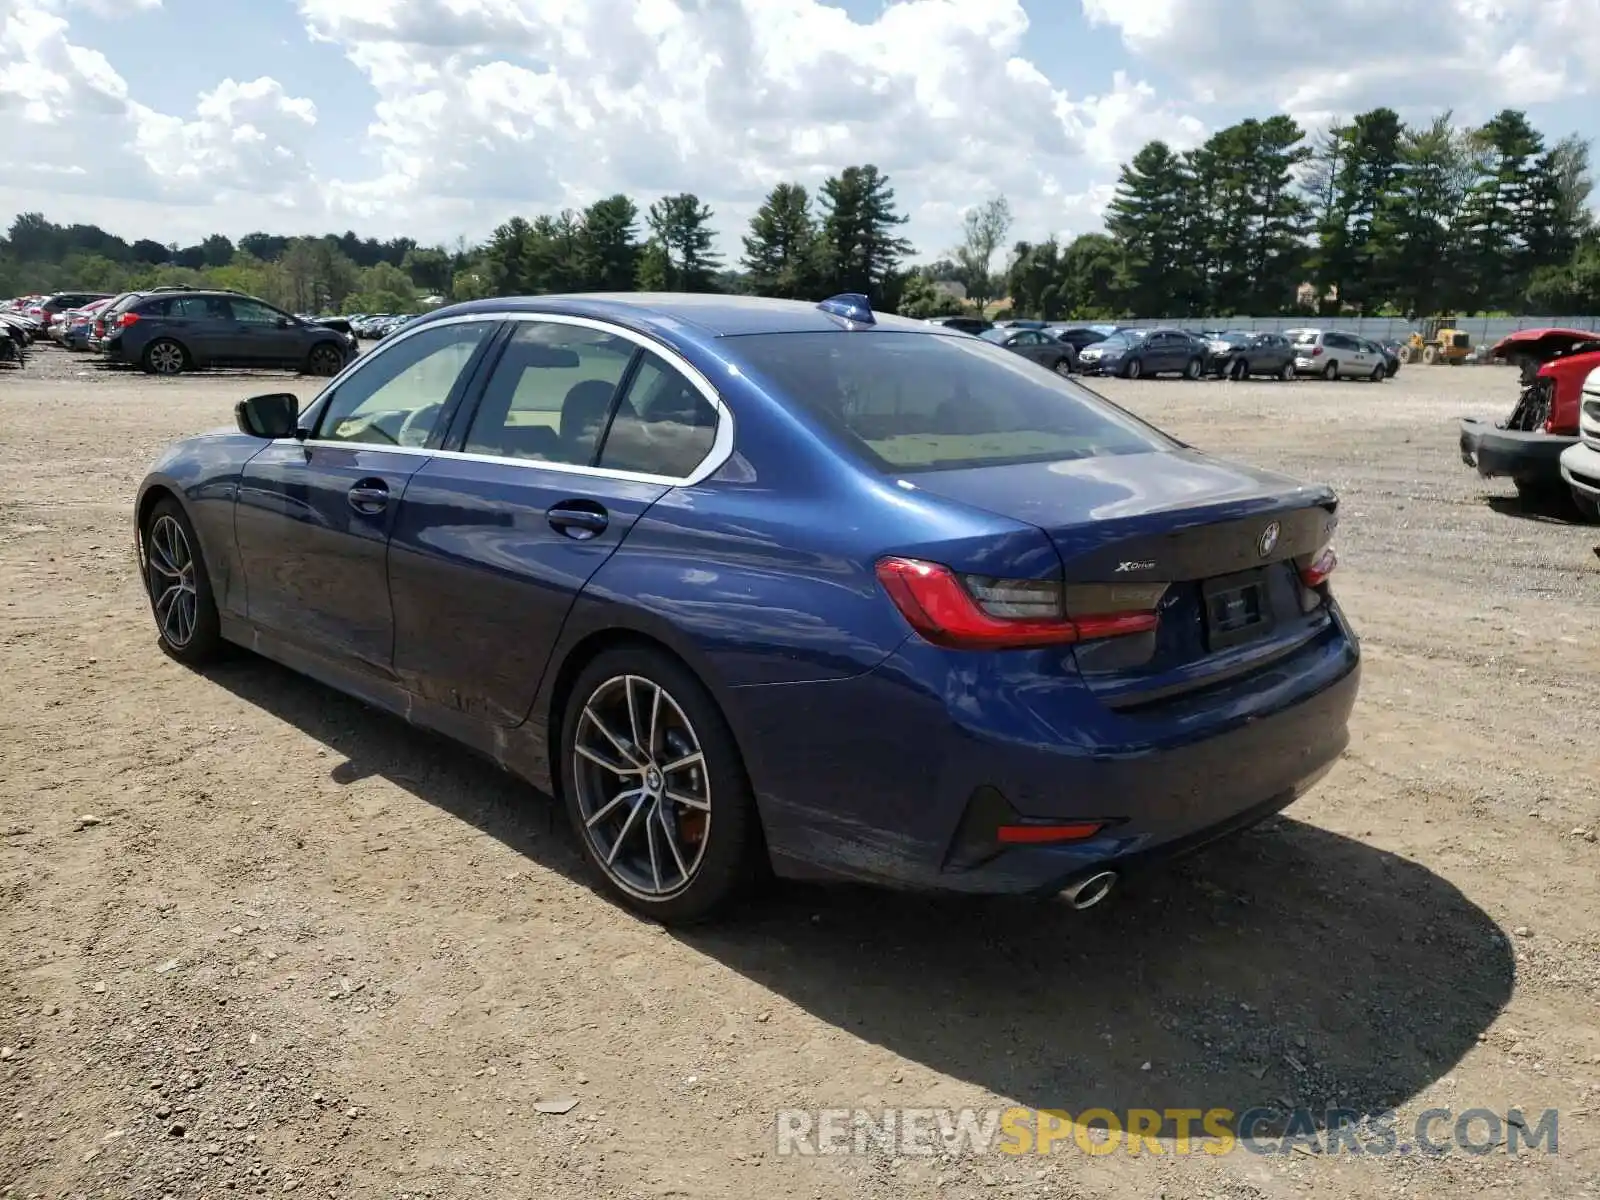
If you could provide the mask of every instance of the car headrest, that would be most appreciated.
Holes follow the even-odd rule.
[[[584,380],[572,386],[564,398],[561,411],[560,436],[565,441],[572,442],[583,438],[587,430],[604,422],[616,386],[601,380]]]

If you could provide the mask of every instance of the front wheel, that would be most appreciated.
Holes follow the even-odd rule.
[[[577,678],[561,726],[562,797],[585,856],[607,891],[635,912],[666,923],[687,923],[713,916],[740,895],[757,876],[763,850],[751,789],[734,737],[710,693],[688,669],[661,651],[629,646],[601,653]]]
[[[193,526],[179,503],[169,496],[155,503],[146,521],[141,538],[144,581],[149,596],[161,646],[171,657],[190,665],[198,665],[215,657],[222,648],[219,620],[210,581]]]
[[[1053,369],[1060,376],[1064,378],[1068,377],[1073,373],[1072,368],[1072,363],[1070,359],[1062,358],[1056,363]]]
[[[1126,365],[1124,369],[1124,376],[1130,380],[1137,380],[1142,374],[1142,365],[1138,359],[1131,359]]]
[[[308,354],[303,371],[306,375],[328,377],[338,374],[343,365],[343,357],[337,347],[330,343],[324,342],[313,347]]]
[[[1600,499],[1572,490],[1571,495],[1571,500],[1581,519],[1587,523],[1594,524],[1600,523]]]
[[[1375,383],[1383,382],[1388,376],[1387,367],[1380,363],[1372,372],[1369,376],[1369,381]]]

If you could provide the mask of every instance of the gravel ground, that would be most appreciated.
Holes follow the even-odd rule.
[[[212,375],[167,381],[97,370],[89,359],[43,348],[22,372],[0,368],[0,667],[10,696],[0,727],[0,1196],[728,1197],[1299,1197],[1600,1194],[1600,843],[1600,751],[1591,714],[1600,660],[1600,531],[1529,511],[1458,463],[1453,418],[1509,411],[1516,377],[1499,368],[1408,368],[1386,384],[1103,382],[1104,392],[1201,448],[1334,483],[1344,497],[1338,587],[1367,650],[1351,751],[1325,782],[1281,819],[1127,889],[1096,911],[785,887],[728,926],[680,935],[639,922],[596,897],[548,804],[475,758],[264,662],[247,658],[202,677],[159,654],[130,556],[129,499],[147,463],[169,439],[226,422],[242,394],[315,384],[289,376]],[[773,1119],[777,1108],[1006,1106],[1086,1108],[1398,1107],[1402,1128],[1426,1108],[1560,1109],[1558,1154],[1342,1155],[1037,1155],[779,1157]]]

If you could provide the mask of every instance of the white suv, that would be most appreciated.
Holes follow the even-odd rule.
[[[1388,370],[1386,357],[1368,342],[1349,333],[1311,329],[1290,331],[1294,339],[1295,371],[1303,375],[1317,375],[1330,380],[1342,377],[1362,379],[1378,382],[1387,378]]]
[[[1570,489],[1574,503],[1589,521],[1600,521],[1600,367],[1589,374],[1584,383],[1580,403],[1579,427],[1580,441],[1563,452],[1560,458],[1560,472]]]

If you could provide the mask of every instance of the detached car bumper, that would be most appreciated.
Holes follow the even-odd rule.
[[[1520,481],[1555,482],[1561,475],[1560,459],[1563,453],[1578,443],[1577,435],[1553,434],[1537,431],[1506,430],[1486,420],[1475,418],[1461,418],[1459,442],[1462,461],[1484,477],[1510,477]]]

